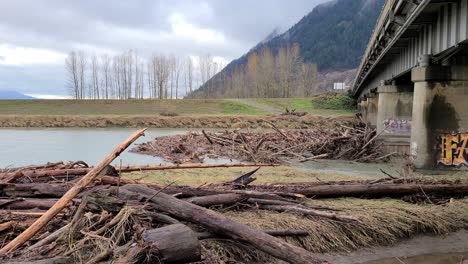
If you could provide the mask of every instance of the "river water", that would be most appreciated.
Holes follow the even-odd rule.
[[[118,144],[124,140],[137,129],[117,128],[105,128],[101,129],[93,128],[30,128],[8,129],[0,129],[0,168],[11,166],[11,167],[60,161],[71,161],[82,160],[91,165],[96,164]],[[123,154],[114,161],[114,165],[119,165],[121,159],[123,164],[134,164],[138,165],[168,163],[159,157],[154,157],[132,153],[128,152],[133,147],[131,146]],[[145,133],[146,137],[140,137],[134,144],[142,143],[156,137],[180,134],[184,134],[188,131],[184,129],[150,129]]]

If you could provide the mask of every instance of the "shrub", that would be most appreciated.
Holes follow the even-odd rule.
[[[356,100],[349,95],[348,94],[338,93],[326,93],[312,98],[312,102],[316,108],[324,109],[343,110],[352,110],[356,108]]]

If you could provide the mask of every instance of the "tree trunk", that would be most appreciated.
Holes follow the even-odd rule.
[[[233,193],[228,193],[224,194],[221,194],[205,196],[190,198],[186,200],[194,204],[204,207],[208,207],[216,205],[231,205],[239,202],[245,199],[245,197],[241,195]]]
[[[186,263],[200,261],[201,259],[201,245],[196,234],[188,227],[182,224],[176,224],[170,225],[161,228],[144,231],[142,235],[144,242],[150,245],[152,251],[162,263]]]

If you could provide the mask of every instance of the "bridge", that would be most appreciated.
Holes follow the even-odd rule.
[[[387,0],[382,10],[360,65],[352,90],[364,119],[381,133],[388,151],[408,152],[413,159],[416,168],[439,169],[468,169],[468,0]]]

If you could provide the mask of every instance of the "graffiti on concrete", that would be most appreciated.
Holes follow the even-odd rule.
[[[438,163],[448,166],[468,166],[468,133],[459,133],[457,134],[448,134],[440,135],[438,139],[439,140],[438,145],[439,152]]]
[[[384,123],[385,130],[386,132],[395,133],[403,133],[408,134],[406,133],[411,133],[411,120],[407,119],[400,119],[391,118],[384,120],[383,125]]]

